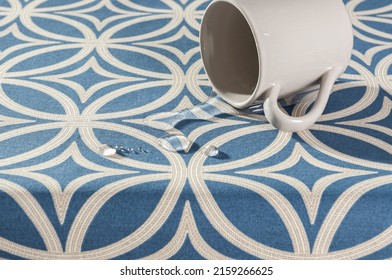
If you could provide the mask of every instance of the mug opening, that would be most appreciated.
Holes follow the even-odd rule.
[[[259,61],[259,56],[255,39],[251,28],[247,20],[238,8],[230,3],[222,1],[216,1],[209,6],[203,18],[200,35],[200,40],[202,57],[205,69],[212,85],[218,92],[224,98],[233,104],[243,103],[250,98],[254,91],[258,82],[260,72]]]

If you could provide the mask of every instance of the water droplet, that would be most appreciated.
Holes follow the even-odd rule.
[[[115,147],[114,145],[114,150],[115,148],[117,152],[121,154],[122,153],[129,153],[129,150],[125,148],[122,146],[120,146],[116,145]]]
[[[106,144],[101,146],[98,149],[98,151],[101,155],[106,157],[115,155],[117,152],[118,151],[114,148]]]
[[[168,151],[174,152],[178,152],[182,151],[187,152],[191,145],[192,144],[190,140],[185,136],[181,134],[168,134],[163,136],[158,139],[158,144],[163,148]]]
[[[203,154],[204,154],[209,157],[216,157],[219,153],[219,152],[218,148],[212,145],[208,145],[203,148]]]

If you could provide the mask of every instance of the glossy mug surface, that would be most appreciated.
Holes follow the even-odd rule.
[[[200,41],[202,58],[207,75],[214,89],[222,98],[235,107],[244,108],[260,101],[264,102],[264,110],[267,120],[278,129],[293,132],[309,128],[321,115],[324,110],[336,79],[342,74],[350,61],[353,44],[352,26],[344,5],[341,0],[214,0],[207,8],[203,17],[200,33]],[[289,116],[282,112],[278,106],[278,99],[290,97],[315,87],[320,88],[315,102],[309,112],[300,117]]]

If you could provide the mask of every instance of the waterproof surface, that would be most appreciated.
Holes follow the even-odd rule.
[[[338,80],[322,118],[308,130],[298,133],[279,132],[267,122],[262,114],[232,114],[224,102],[215,104],[213,109],[226,112],[206,121],[183,121],[177,128],[193,142],[188,152],[171,152],[158,145],[158,139],[164,135],[162,131],[146,124],[145,119],[154,114],[185,109],[206,101],[212,92],[200,58],[198,35],[202,15],[209,1],[171,0],[96,1],[56,0],[44,1],[0,0],[0,259],[227,259],[392,259],[392,8],[390,0],[345,1],[353,26],[355,44],[351,62],[344,75]],[[284,109],[293,115],[303,115],[312,103],[310,95],[302,103]],[[106,156],[101,154],[103,145],[122,146],[125,150]],[[205,156],[203,148],[207,146],[216,147],[220,152],[214,157]]]

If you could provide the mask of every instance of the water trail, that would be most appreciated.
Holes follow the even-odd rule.
[[[175,111],[164,112],[151,115],[144,119],[145,124],[156,129],[161,130],[166,133],[161,137],[159,139],[157,144],[166,150],[174,152],[188,152],[192,146],[193,142],[187,137],[183,131],[184,125],[199,121],[217,122],[221,119],[230,116],[237,116],[254,119],[255,120],[265,120],[264,114],[263,103],[261,102],[240,110],[233,107],[226,102],[219,96],[212,92],[209,99],[205,102],[197,105],[191,108],[182,110],[177,112]],[[280,106],[285,107],[290,106],[298,103],[306,96],[315,91],[313,90],[298,94],[293,97],[279,100]],[[203,148],[203,153],[208,156],[215,157],[219,154],[219,150],[213,146],[208,146]]]

